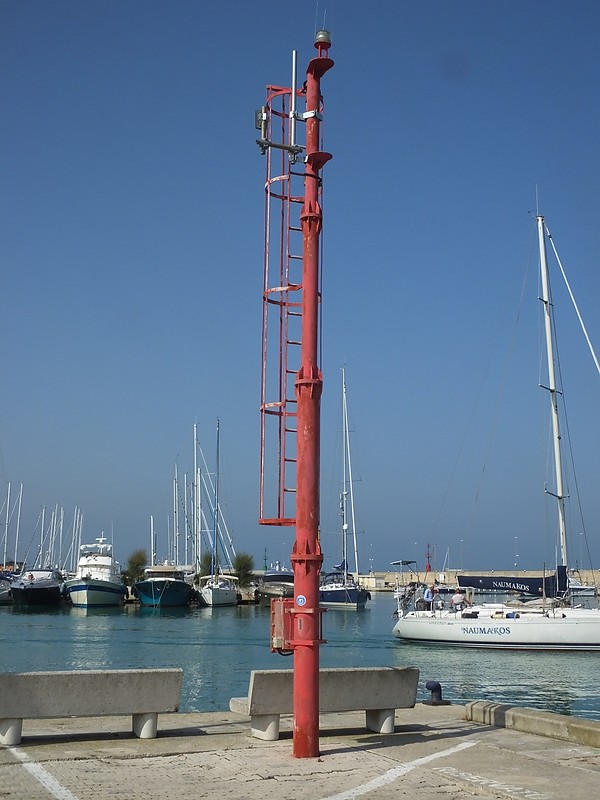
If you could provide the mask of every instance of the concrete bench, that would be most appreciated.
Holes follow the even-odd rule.
[[[366,729],[384,734],[394,732],[396,708],[411,708],[415,706],[419,672],[418,668],[367,667],[363,668],[337,668],[320,670],[319,693],[319,713],[354,711],[366,711]],[[230,711],[251,717],[251,732],[254,737],[271,741],[279,738],[279,726],[280,714],[293,714],[293,670],[256,670],[251,672],[248,697],[230,699]]]
[[[182,669],[128,669],[124,670],[83,670],[44,672],[0,673],[0,745],[17,745],[21,741],[23,719],[32,719],[87,716],[132,715],[132,731],[139,738],[155,738],[157,734],[158,713],[178,712],[182,680]]]

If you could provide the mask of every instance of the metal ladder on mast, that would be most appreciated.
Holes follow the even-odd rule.
[[[261,443],[259,523],[264,525],[295,526],[297,404],[295,384],[301,356],[303,234],[300,222],[300,214],[304,201],[304,181],[303,158],[297,158],[304,148],[296,143],[296,122],[304,117],[296,113],[296,100],[304,96],[304,90],[296,90],[294,62],[292,87],[267,86],[266,104],[257,113],[256,125],[262,133],[257,142],[266,159],[262,364],[261,385]],[[277,476],[273,490],[272,475]]]

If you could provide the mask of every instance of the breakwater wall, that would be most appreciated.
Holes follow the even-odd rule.
[[[411,572],[375,571],[360,575],[360,582],[371,591],[393,591],[397,584],[403,586],[413,581],[421,583],[430,583],[436,580],[448,586],[457,586],[457,575],[480,575],[498,578],[518,576],[524,578],[534,577],[544,575],[540,570],[487,570],[447,570],[443,573],[434,571],[426,572],[424,570]],[[578,570],[576,574],[579,580],[585,585],[600,587],[600,570]],[[550,569],[546,574],[551,573]]]

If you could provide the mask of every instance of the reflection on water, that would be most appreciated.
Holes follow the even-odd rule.
[[[98,607],[65,607],[71,616],[76,617],[87,617],[112,616],[121,613],[121,607],[117,604],[116,606]]]
[[[247,693],[250,669],[292,668],[294,659],[269,652],[270,610],[257,606],[153,609],[132,604],[122,608],[78,609],[66,606],[47,610],[30,608],[0,607],[0,629],[2,633],[0,668],[6,671],[121,668],[183,667],[182,710],[227,710],[230,697]],[[374,595],[371,603],[362,611],[331,609],[323,614],[323,637],[328,643],[320,648],[321,666],[416,666],[420,668],[419,701],[430,696],[424,686],[429,679],[441,682],[444,698],[460,703],[481,700],[535,707],[556,712],[600,719],[600,688],[595,676],[600,653],[533,653],[461,648],[405,643],[392,637],[394,602],[391,595]]]
[[[598,665],[598,653],[533,653],[410,644],[398,641],[394,654],[393,665],[404,666],[409,662],[421,667],[421,687],[429,680],[437,680],[442,684],[444,698],[463,703],[473,700],[489,700],[494,702],[534,707],[563,714],[572,714],[600,719],[600,692],[594,676]],[[424,691],[423,699],[428,695]]]

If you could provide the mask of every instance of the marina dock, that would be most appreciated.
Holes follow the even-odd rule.
[[[270,743],[251,738],[248,720],[228,712],[161,714],[158,739],[137,739],[130,733],[130,719],[122,717],[24,721],[22,742],[18,746],[0,748],[0,796],[9,800],[97,800],[198,799],[223,795],[232,800],[264,800],[271,798],[326,800],[386,800],[399,797],[457,800],[473,795],[505,799],[551,800],[564,797],[567,786],[570,800],[595,797],[600,779],[600,723],[522,709],[507,710],[486,703],[434,706],[419,702],[415,708],[397,711],[395,732],[386,736],[364,732],[364,714],[331,714],[321,717],[320,758],[295,759],[292,755],[291,717],[282,718],[282,739]],[[538,730],[540,735],[522,730]]]

